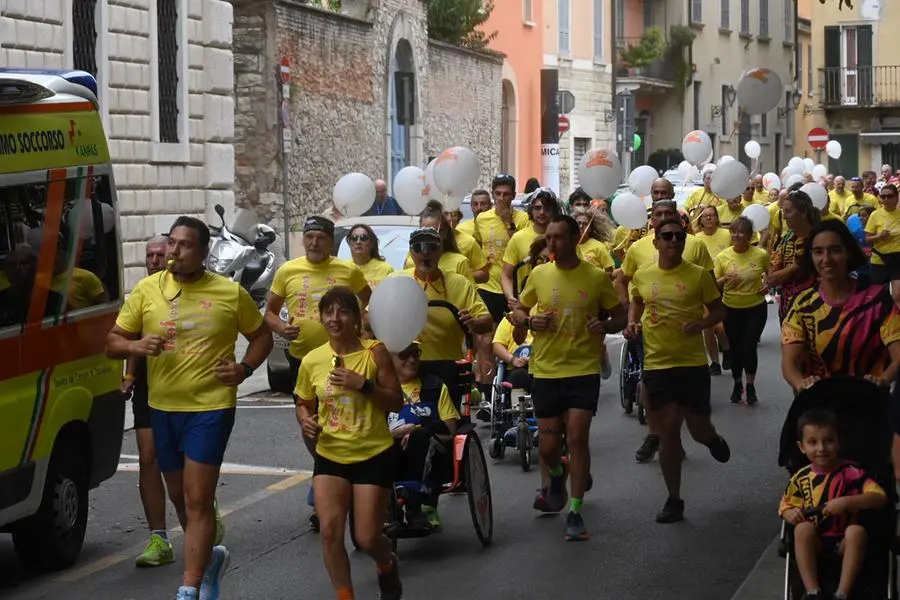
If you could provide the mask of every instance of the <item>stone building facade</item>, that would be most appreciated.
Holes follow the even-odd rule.
[[[425,4],[422,0],[344,0],[344,15],[314,7],[296,0],[234,0],[236,203],[244,208],[253,209],[281,233],[292,230],[307,214],[322,212],[330,206],[333,186],[342,175],[356,171],[392,182],[393,174],[406,165],[426,166],[428,159],[452,144],[472,147],[481,160],[484,182],[499,168],[502,56],[476,53],[428,40]],[[289,99],[285,104],[279,74],[283,59],[290,67]],[[404,74],[409,103],[396,100],[397,73]],[[399,104],[412,107],[412,121],[404,125],[397,112]],[[282,153],[282,133],[288,140]]]
[[[186,214],[202,217],[213,215],[212,206],[218,203],[233,211],[234,152],[232,142],[234,130],[232,39],[232,10],[230,2],[218,0],[3,0],[0,24],[0,66],[60,69],[76,68],[92,72],[98,78],[102,114],[108,137],[118,191],[127,290],[144,275],[144,241],[156,234],[167,231],[177,215]]]

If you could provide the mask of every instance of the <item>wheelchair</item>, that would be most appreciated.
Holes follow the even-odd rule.
[[[474,380],[473,369],[473,346],[471,333],[464,327],[466,354],[464,359],[457,361],[458,384],[461,392],[460,425],[447,450],[452,467],[449,471],[453,474],[442,484],[440,495],[455,494],[465,494],[476,536],[483,547],[490,546],[493,536],[493,503],[487,463],[481,442],[470,417],[471,394]],[[393,552],[397,552],[398,540],[427,537],[441,531],[430,527],[414,527],[409,524],[406,511],[411,495],[418,494],[423,485],[422,481],[396,481],[392,489],[385,521],[384,531],[391,541]],[[451,303],[440,300],[431,300],[428,307],[440,307],[451,311],[458,322],[458,309]],[[354,547],[358,547],[355,537],[355,526],[351,507],[349,529]]]
[[[489,447],[489,454],[492,459],[499,460],[503,459],[507,448],[513,449],[517,452],[522,470],[528,472],[537,457],[538,436],[537,423],[534,413],[533,403],[530,395],[519,396],[516,407],[512,405],[511,391],[513,387],[510,382],[504,381],[506,366],[503,361],[497,361],[496,374],[493,384],[493,394],[490,412],[491,440]],[[523,346],[519,351],[530,352],[530,346]]]
[[[900,540],[897,536],[897,498],[890,456],[893,433],[890,426],[889,391],[863,379],[837,377],[821,381],[797,395],[789,411],[781,433],[778,465],[784,467],[792,474],[809,463],[796,444],[796,426],[802,413],[811,408],[825,408],[835,412],[841,425],[841,457],[859,465],[883,487],[890,500],[886,508],[859,512],[859,523],[867,530],[868,542],[865,561],[850,598],[857,600],[898,600],[897,556],[900,551]],[[781,558],[785,559],[784,600],[800,600],[805,593],[794,556],[794,526],[782,521],[778,550]],[[841,570],[841,558],[835,554],[823,554],[819,559],[820,587],[825,597],[831,597],[836,590]],[[806,516],[814,516],[818,509],[810,509]]]
[[[620,401],[625,413],[629,415],[633,413],[636,404],[638,421],[642,425],[646,424],[646,411],[642,403],[638,401],[638,392],[642,376],[644,350],[642,334],[621,345],[619,360],[619,377]]]

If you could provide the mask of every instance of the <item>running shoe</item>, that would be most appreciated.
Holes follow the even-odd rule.
[[[430,527],[435,530],[440,530],[441,526],[440,518],[436,507],[432,506],[424,505],[422,507],[422,511],[425,516]]]
[[[755,405],[758,401],[758,397],[756,392],[755,385],[751,384],[747,384],[746,391],[746,403],[749,405]]]
[[[380,600],[401,600],[403,589],[399,574],[398,562],[396,556],[394,556],[392,562],[391,570],[386,573],[378,573],[378,583],[380,591]]]
[[[731,454],[730,448],[725,439],[719,434],[714,440],[707,445],[711,456],[720,463],[726,463],[730,460]]]
[[[739,382],[736,381],[733,386],[733,389],[730,398],[730,402],[733,404],[737,404],[741,403],[743,395],[743,385]]]
[[[720,376],[722,373],[722,367],[718,362],[714,362],[709,365],[709,372],[711,376]]]
[[[581,513],[569,512],[566,521],[566,530],[565,537],[566,541],[583,541],[589,538]]]
[[[314,532],[320,532],[320,522],[318,516],[314,510],[309,516],[308,521],[308,525],[310,529]]]
[[[669,497],[666,502],[663,508],[656,516],[656,523],[672,523],[684,520],[684,501],[681,499],[677,499]]]
[[[538,511],[545,513],[558,513],[562,511],[568,500],[568,496],[565,487],[565,476],[551,477],[551,481],[550,486],[539,489],[534,501],[533,508]],[[554,480],[559,480],[559,483],[554,483]],[[557,484],[559,489],[556,488]]]
[[[196,589],[191,587],[185,586],[181,586],[178,591],[176,596],[176,600],[198,600],[198,593]]]
[[[722,369],[725,371],[731,371],[730,351],[727,350],[722,352]]]
[[[220,596],[221,581],[225,574],[230,562],[230,553],[224,546],[218,545],[213,548],[210,562],[206,568],[201,584],[199,596],[199,600],[218,600]]]
[[[214,546],[218,546],[221,545],[225,535],[225,526],[220,513],[217,499],[214,499],[214,504],[216,528],[214,540]]]
[[[648,434],[645,438],[641,446],[635,454],[635,460],[639,463],[646,463],[652,460],[659,448],[660,440],[658,435]]]
[[[136,558],[135,563],[136,567],[155,567],[173,563],[175,560],[173,548],[170,542],[158,534],[151,534],[147,545],[141,555]]]

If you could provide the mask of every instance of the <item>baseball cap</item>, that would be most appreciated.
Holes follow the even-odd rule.
[[[303,231],[304,233],[314,231],[320,231],[331,237],[334,237],[334,223],[325,217],[317,216],[311,216],[304,221]]]
[[[432,242],[441,243],[441,238],[437,229],[430,227],[423,227],[415,230],[410,234],[410,244],[418,242]]]

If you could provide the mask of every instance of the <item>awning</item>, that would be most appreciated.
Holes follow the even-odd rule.
[[[888,132],[882,131],[880,132],[862,132],[859,134],[862,142],[868,144],[874,145],[894,143],[900,143],[900,131],[892,131]]]

